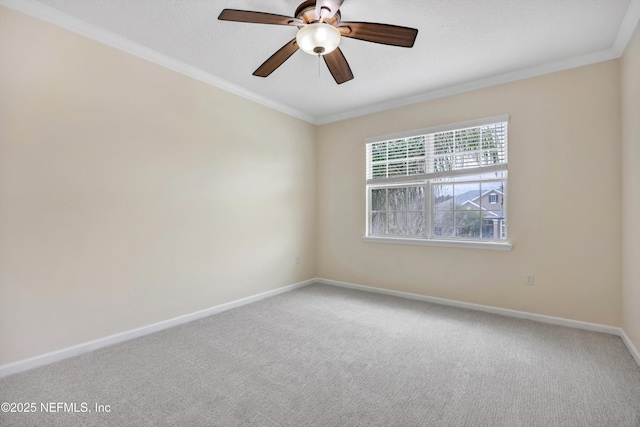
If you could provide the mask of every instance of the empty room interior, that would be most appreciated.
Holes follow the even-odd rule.
[[[96,425],[419,426],[640,426],[640,0],[480,1],[304,1],[0,0],[0,392],[2,425]]]

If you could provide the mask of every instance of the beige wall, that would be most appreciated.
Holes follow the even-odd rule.
[[[0,7],[0,344],[0,365],[171,318],[317,276],[325,278],[611,325],[622,325],[638,347],[640,343],[640,273],[637,261],[640,257],[640,171],[640,93],[640,37],[637,31],[622,60],[612,61],[316,127],[41,21]],[[370,243],[361,240],[365,230],[364,137],[510,113],[509,234],[514,246],[512,252]],[[535,273],[534,287],[523,285],[525,273]]]
[[[318,135],[318,275],[324,278],[530,312],[610,325],[621,325],[620,132],[619,61],[610,61],[589,66],[490,88],[322,126]],[[514,246],[511,252],[364,242],[361,238],[365,231],[365,147],[363,139],[367,137],[487,117],[509,113],[509,237]],[[535,286],[523,285],[525,273],[535,274]]]
[[[621,65],[622,125],[622,219],[623,233],[622,237],[623,257],[623,328],[636,346],[640,350],[640,198],[640,24],[636,30],[622,58]]]
[[[0,273],[0,365],[117,333],[315,277],[315,149],[316,127],[62,29],[4,8],[0,8]]]

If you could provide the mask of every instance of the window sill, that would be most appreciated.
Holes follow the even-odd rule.
[[[405,238],[379,237],[363,236],[363,241],[379,243],[404,244],[434,246],[465,248],[484,249],[504,251],[510,251],[513,246],[511,243],[490,241],[485,242],[481,241],[446,240],[426,239]]]

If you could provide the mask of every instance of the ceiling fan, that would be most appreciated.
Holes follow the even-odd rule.
[[[345,22],[341,21],[340,7],[344,0],[307,0],[300,4],[295,11],[295,17],[261,12],[229,9],[224,9],[219,16],[219,20],[240,22],[294,26],[298,27],[297,37],[286,44],[262,64],[252,75],[262,77],[267,77],[281,65],[294,53],[299,49],[309,54],[322,56],[337,85],[353,79],[353,75],[349,65],[338,46],[342,36],[346,37],[393,46],[412,48],[418,33],[417,29],[393,25],[367,22]]]

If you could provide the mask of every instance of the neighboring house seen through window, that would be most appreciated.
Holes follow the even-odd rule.
[[[366,237],[387,238],[505,242],[507,238],[506,215],[507,155],[507,115],[488,119],[366,139],[367,186],[367,224]]]

